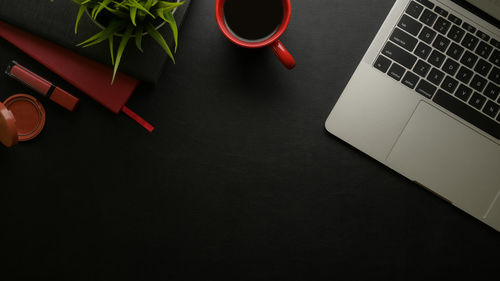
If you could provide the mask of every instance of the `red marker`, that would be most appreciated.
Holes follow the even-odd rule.
[[[66,91],[56,86],[50,82],[17,63],[18,62],[13,61],[12,62],[7,69],[6,73],[11,77],[21,82],[36,91],[42,95],[47,97],[51,100],[70,111],[73,111],[77,105],[80,100]]]

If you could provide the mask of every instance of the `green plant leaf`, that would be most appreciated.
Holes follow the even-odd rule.
[[[144,3],[144,8],[146,8],[148,10],[152,7],[153,1],[154,0],[147,0],[145,4]]]
[[[156,17],[149,11],[150,10],[135,0],[128,0],[127,6],[128,5],[130,7],[134,7],[144,12],[154,18]]]
[[[147,23],[146,25],[146,29],[149,34],[165,51],[171,59],[175,65],[175,60],[173,55],[168,45],[165,41],[161,34],[150,24],[152,23]]]
[[[111,0],[101,0],[101,1],[97,7],[93,10],[92,17],[94,19],[96,19],[99,13],[113,1]]]
[[[111,84],[112,83],[113,83],[116,76],[117,71],[123,54],[129,40],[134,29],[134,25],[129,25],[126,29],[126,30],[124,34],[121,39],[120,43],[118,47],[116,58],[114,65],[113,75]]]
[[[163,9],[158,9],[157,8],[156,13],[163,21],[167,21],[167,20],[164,15]]]
[[[109,38],[109,47],[110,53],[112,64],[113,65],[115,64],[114,55],[114,37],[112,34]]]
[[[135,30],[135,41],[137,49],[143,52],[142,45],[143,29],[143,25],[141,24],[137,26]]]
[[[178,30],[176,22],[174,17],[171,11],[165,14],[166,20],[169,24],[170,28],[171,28],[174,39],[175,44],[175,48],[174,52],[178,51],[177,50],[178,44]]]
[[[83,5],[88,3],[92,1],[93,0],[72,0],[73,2],[79,5]]]
[[[159,1],[157,5],[155,6],[158,8],[169,8],[173,10],[174,9],[184,4],[184,2],[175,2]]]
[[[76,46],[79,46],[88,47],[99,43],[107,39],[115,33],[120,30],[127,25],[126,24],[126,23],[122,21],[113,21],[106,28],[99,32],[83,42],[80,43]]]
[[[130,13],[127,8],[127,11],[123,11],[119,9],[117,4],[114,5],[117,5],[113,8],[111,8],[107,6],[103,6],[107,11],[120,18],[126,19],[124,18],[129,18],[130,14]],[[114,0],[113,3],[116,3]]]
[[[86,5],[83,5],[79,8],[75,24],[75,30],[74,28],[75,34],[77,34],[78,26],[82,16],[84,13],[87,7]]]
[[[134,26],[137,26],[136,21],[137,8],[135,7],[130,7],[130,14],[131,20]]]

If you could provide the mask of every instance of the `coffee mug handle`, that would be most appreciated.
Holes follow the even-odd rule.
[[[296,65],[296,63],[293,57],[286,49],[282,43],[278,40],[276,40],[271,46],[273,52],[287,69],[293,69]]]

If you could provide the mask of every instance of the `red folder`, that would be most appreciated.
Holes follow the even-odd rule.
[[[55,44],[0,21],[0,36],[70,83],[75,87],[85,93],[104,106],[116,114],[122,111],[151,132],[154,128],[148,123],[128,108],[125,105],[133,92],[139,84],[138,80],[122,73],[118,73],[113,84],[111,85],[112,69]]]

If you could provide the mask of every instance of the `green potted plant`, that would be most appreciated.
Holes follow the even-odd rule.
[[[75,25],[75,33],[78,33],[78,25],[82,16],[86,13],[102,30],[78,45],[84,47],[92,46],[107,41],[111,58],[112,65],[114,65],[112,83],[114,80],[125,50],[130,39],[134,37],[136,46],[142,53],[142,40],[143,36],[149,35],[159,44],[175,64],[175,60],[173,54],[176,52],[178,43],[178,28],[173,14],[177,8],[184,3],[176,0],[164,1],[154,0],[71,0],[80,6],[78,12]],[[173,53],[161,34],[158,30],[165,24],[169,24],[175,44]],[[115,38],[117,39],[118,45],[115,52]]]

